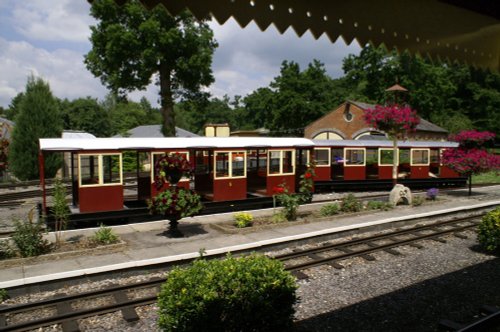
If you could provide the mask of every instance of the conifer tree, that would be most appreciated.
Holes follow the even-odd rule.
[[[62,121],[57,102],[50,90],[49,84],[45,82],[40,78],[29,76],[24,96],[19,108],[19,113],[16,117],[16,123],[12,135],[12,141],[9,151],[9,169],[13,172],[15,176],[21,180],[37,179],[39,176],[38,158],[39,144],[39,138],[57,138],[61,137],[62,129]],[[46,177],[53,177],[61,165],[61,158],[57,155],[53,154],[45,156],[45,173]]]

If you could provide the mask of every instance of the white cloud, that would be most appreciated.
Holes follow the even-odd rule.
[[[0,71],[2,74],[2,79],[0,82],[0,105],[7,106],[12,98],[18,93],[24,91],[27,79],[30,74],[38,76],[49,82],[52,91],[54,95],[60,98],[67,98],[71,99],[81,97],[90,96],[102,98],[106,93],[106,89],[100,84],[99,80],[95,78],[88,72],[83,63],[83,56],[78,52],[65,49],[56,50],[51,52],[41,48],[37,48],[25,41],[10,41],[0,38]]]
[[[31,0],[29,1],[18,1],[14,2],[12,12],[12,21],[15,29],[24,36],[31,40],[56,41],[86,42],[90,35],[89,25],[94,24],[94,20],[90,17],[89,12],[90,5],[87,1],[63,0]]]

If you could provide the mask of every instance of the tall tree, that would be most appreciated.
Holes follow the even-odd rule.
[[[9,149],[9,169],[13,172],[15,176],[22,180],[35,179],[39,177],[38,156],[39,138],[57,138],[61,137],[62,129],[62,122],[57,102],[50,90],[49,84],[38,78],[31,76],[28,80],[25,93],[19,106],[19,112],[16,118],[16,124],[13,131],[12,138],[12,142]],[[53,177],[61,165],[60,155],[52,154],[45,157],[45,173],[47,177]]]
[[[24,96],[24,92],[21,92],[16,95],[11,101],[8,108],[5,112],[5,117],[10,120],[15,121],[16,116],[19,112],[20,105],[22,100]]]
[[[211,69],[212,56],[217,44],[213,37],[213,33],[206,22],[196,20],[188,11],[184,11],[173,17],[160,5],[148,11],[138,0],[130,0],[121,6],[117,5],[114,0],[96,0],[92,2],[91,15],[99,21],[97,25],[91,27],[92,50],[84,57],[88,69],[113,91],[121,93],[146,88],[157,73],[163,120],[162,130],[165,136],[175,136],[174,100],[178,97],[188,96],[199,91],[201,87],[210,85],[214,80]]]
[[[69,123],[65,124],[66,129],[81,130],[85,131],[99,137],[105,137],[110,135],[111,131],[111,124],[109,115],[99,103],[96,99],[89,97],[85,98],[79,98],[67,103],[62,103],[66,107],[63,111],[66,115]]]

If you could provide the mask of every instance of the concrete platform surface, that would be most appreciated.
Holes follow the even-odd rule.
[[[84,255],[38,262],[36,258],[19,266],[3,268],[0,272],[0,289],[28,285],[34,285],[41,282],[80,276],[86,276],[133,267],[138,267],[198,257],[201,249],[207,257],[231,251],[259,249],[263,246],[296,240],[301,240],[317,236],[348,231],[354,231],[367,227],[401,222],[418,217],[424,218],[439,214],[468,210],[474,208],[493,208],[500,205],[500,186],[474,189],[474,196],[468,197],[465,190],[459,190],[442,196],[440,201],[416,207],[400,206],[390,211],[368,212],[356,214],[333,216],[329,218],[307,223],[296,223],[290,222],[276,227],[242,231],[233,233],[224,233],[209,224],[229,222],[233,221],[233,213],[187,218],[180,222],[179,228],[186,236],[182,238],[171,238],[162,233],[167,229],[168,221],[163,221],[111,227],[127,244],[122,251],[115,252]],[[64,235],[66,239],[79,235],[92,236],[96,229],[66,231]],[[273,209],[250,211],[255,217],[273,215]],[[300,210],[316,210],[320,208],[320,203],[302,206]]]

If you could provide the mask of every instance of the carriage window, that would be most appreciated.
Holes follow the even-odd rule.
[[[330,156],[330,149],[328,148],[322,148],[324,149],[316,148],[318,149],[314,149],[314,159],[316,163],[316,166],[329,166]]]
[[[437,149],[433,149],[431,150],[430,151],[430,162],[433,163],[439,163],[440,161],[440,157],[439,150]]]
[[[119,155],[102,155],[103,173],[103,184],[121,183],[120,177],[121,171],[120,159]]]
[[[409,164],[410,162],[410,150],[408,149],[400,149],[399,152],[399,164]]]
[[[412,155],[411,165],[428,165],[429,163],[429,149],[411,149]]]
[[[344,160],[344,153],[343,148],[333,148],[331,151],[331,163],[334,165],[343,164]]]
[[[79,164],[80,186],[85,186],[117,184],[122,184],[122,159],[121,154],[95,154],[93,155],[79,155]]]
[[[245,174],[245,156],[244,152],[234,152],[231,154],[232,166],[232,175],[233,177],[240,176],[244,176]]]
[[[365,149],[364,149],[345,148],[345,163],[346,165],[355,166],[364,166],[365,164]]]
[[[269,174],[279,174],[280,172],[280,167],[281,151],[270,151],[269,154],[269,158],[270,162],[269,167]]]
[[[228,163],[229,157],[229,152],[216,152],[215,155],[216,164],[215,168],[216,172],[216,176],[217,178],[228,177],[230,176],[229,171],[229,161]]]
[[[308,165],[310,161],[309,162],[309,157],[310,153],[309,150],[299,149],[297,150],[296,151],[296,158],[295,165]]]
[[[245,177],[246,175],[245,162],[246,164],[246,153],[243,151],[234,151],[230,152],[215,152],[215,178],[224,178]]]
[[[366,150],[366,164],[369,165],[377,165],[378,163],[378,150],[374,148],[371,148]]]
[[[393,165],[393,161],[394,151],[393,149],[379,149],[379,165]]]
[[[80,185],[94,185],[99,184],[99,176],[98,165],[99,155],[79,155],[79,162],[80,172],[79,170],[80,178]]]
[[[270,161],[268,174],[294,174],[294,150],[274,150],[269,152],[269,159]]]

